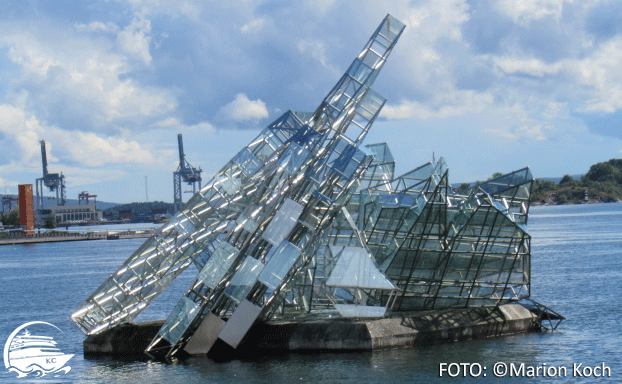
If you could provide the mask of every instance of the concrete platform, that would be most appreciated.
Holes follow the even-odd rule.
[[[537,316],[519,304],[509,304],[494,308],[480,307],[476,308],[444,310],[410,314],[405,316],[368,320],[354,320],[339,318],[316,321],[286,321],[255,324],[237,350],[210,351],[217,354],[221,352],[226,355],[242,355],[255,354],[259,351],[281,352],[294,351],[363,351],[456,341],[479,338],[493,337],[531,331],[539,329]],[[87,337],[84,342],[84,356],[129,356],[142,357],[144,350],[155,335],[163,321],[121,325],[100,334]],[[224,342],[213,346],[217,349],[226,348]]]

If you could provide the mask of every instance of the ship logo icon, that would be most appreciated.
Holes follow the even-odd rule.
[[[29,327],[38,329],[47,326],[51,327],[62,333],[61,330],[52,324],[40,321],[34,321],[22,325],[13,331],[7,340],[4,349],[4,364],[8,371],[16,373],[18,378],[31,375],[37,377],[53,374],[66,373],[70,371],[71,367],[64,365],[75,355],[62,353],[56,346],[57,344],[53,337],[33,334],[28,328]]]

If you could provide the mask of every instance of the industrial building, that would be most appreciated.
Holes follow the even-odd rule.
[[[102,221],[102,212],[96,210],[96,206],[94,204],[74,205],[52,206],[47,209],[39,210],[35,212],[35,225],[42,228],[45,224],[45,220],[49,217],[53,217],[55,225],[56,224],[78,222],[83,222]]]
[[[79,221],[100,221],[102,218],[102,212],[96,210],[96,206],[93,204],[83,205],[76,205],[54,206],[50,207],[51,215],[54,219],[56,223]]]

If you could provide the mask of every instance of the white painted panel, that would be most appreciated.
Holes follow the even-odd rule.
[[[235,310],[223,328],[218,336],[218,338],[230,345],[231,347],[236,348],[260,314],[261,308],[244,299],[241,302]]]
[[[184,351],[192,355],[205,355],[211,348],[217,339],[220,332],[226,323],[222,319],[210,312],[203,321],[184,348]]]

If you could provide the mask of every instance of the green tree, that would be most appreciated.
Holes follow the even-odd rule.
[[[48,229],[52,229],[56,227],[54,219],[54,217],[47,217],[45,220],[44,227]]]
[[[567,184],[572,183],[575,181],[570,175],[567,174],[563,176],[559,183],[559,185]]]
[[[589,170],[587,174],[585,175],[585,179],[594,181],[599,182],[607,182],[622,183],[622,174],[621,169],[616,166],[619,159],[613,159],[608,162],[602,162],[592,165]]]
[[[545,191],[554,190],[557,188],[557,184],[554,181],[542,179],[536,179],[535,184],[535,190],[538,191],[544,190]]]
[[[19,208],[17,207],[12,209],[9,213],[2,216],[2,221],[4,225],[11,226],[19,226]]]
[[[470,183],[461,183],[458,187],[454,189],[455,192],[459,194],[467,194],[470,189]]]

